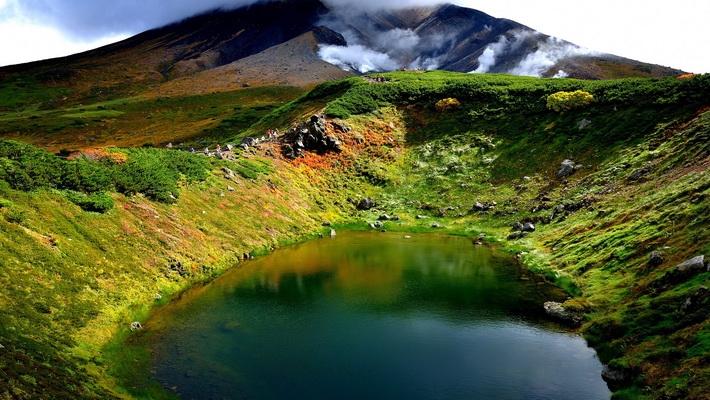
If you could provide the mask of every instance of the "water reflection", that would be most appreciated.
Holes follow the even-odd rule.
[[[150,321],[149,328],[156,332],[151,346],[156,377],[168,387],[173,387],[185,398],[325,399],[336,398],[396,398],[598,399],[609,398],[609,393],[599,374],[601,366],[582,338],[565,333],[542,317],[541,302],[563,296],[558,290],[535,280],[504,257],[464,238],[424,235],[405,240],[400,234],[349,233],[284,249],[235,269],[206,287],[187,295]]]

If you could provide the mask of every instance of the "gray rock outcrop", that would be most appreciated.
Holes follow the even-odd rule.
[[[565,322],[576,326],[582,323],[583,319],[581,314],[577,312],[570,310],[566,309],[561,303],[552,301],[544,302],[543,308],[544,307],[546,313],[551,316],[561,320]]]
[[[572,160],[566,159],[561,163],[560,168],[557,173],[557,177],[560,179],[563,179],[571,175],[575,172],[576,168],[576,165]]]
[[[293,127],[280,138],[282,152],[285,157],[293,159],[303,156],[303,151],[312,151],[321,154],[329,152],[336,152],[338,153],[342,151],[341,142],[334,134],[327,132],[342,132],[347,129],[341,124],[334,124],[325,120],[324,114],[318,114],[311,117],[309,121],[301,123]]]

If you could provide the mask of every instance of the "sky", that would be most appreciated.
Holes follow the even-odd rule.
[[[599,0],[582,2],[570,0],[450,0],[446,2],[482,11],[495,17],[511,19],[545,34],[557,37],[590,49],[695,73],[710,73],[710,24],[706,22],[710,16],[710,0],[688,0],[679,3],[665,0]],[[213,8],[233,8],[249,4],[255,0],[0,0],[0,66],[68,55],[109,44],[149,29],[161,26]],[[356,4],[361,7],[390,5],[397,6],[422,5],[441,3],[436,0],[359,0]],[[333,5],[353,5],[353,0],[323,0]]]

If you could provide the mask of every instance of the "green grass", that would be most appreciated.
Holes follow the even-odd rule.
[[[113,150],[127,153],[137,166],[125,181],[155,183],[152,191],[126,188],[109,196],[116,205],[102,214],[81,210],[86,198],[53,185],[49,158],[33,168],[16,168],[8,182],[0,182],[0,282],[6,290],[0,293],[0,336],[7,352],[0,352],[4,382],[30,397],[55,379],[75,386],[88,397],[124,395],[152,399],[170,395],[149,379],[142,338],[150,332],[129,333],[126,326],[135,320],[145,321],[158,293],[166,299],[195,283],[217,275],[246,253],[263,254],[276,247],[328,232],[320,223],[330,220],[337,229],[366,229],[383,212],[401,219],[385,222],[385,229],[475,236],[485,232],[486,240],[561,287],[574,297],[564,305],[586,314],[582,330],[604,363],[633,372],[633,386],[616,391],[615,398],[701,398],[710,389],[706,306],[695,312],[679,312],[686,299],[709,281],[708,272],[668,282],[665,277],[682,260],[710,252],[707,158],[710,154],[710,77],[597,81],[460,74],[434,71],[382,74],[388,82],[375,85],[359,77],[324,84],[305,94],[294,88],[256,88],[244,91],[168,98],[129,98],[64,109],[40,109],[37,102],[23,100],[25,111],[0,117],[8,130],[17,130],[26,141],[41,141],[45,135],[104,131],[117,144],[122,136],[136,147],[182,138],[195,147],[260,135],[268,128],[286,129],[320,111],[342,118],[353,130],[342,138],[345,149],[340,155],[317,155],[291,163],[275,155],[279,148],[240,153],[237,161],[215,161],[205,165],[185,152],[154,149]],[[546,109],[546,99],[552,92],[585,90],[596,98],[590,106],[560,114]],[[519,241],[505,240],[514,222],[533,221],[538,229]],[[562,160],[569,158],[584,166],[564,181],[555,176]],[[22,172],[35,173],[45,185],[17,186],[14,181]],[[436,109],[437,101],[455,97],[461,106],[446,113]],[[650,251],[662,250],[666,262],[654,269],[647,266]],[[372,197],[378,205],[371,211],[358,211],[353,204],[363,197]],[[470,211],[476,201],[496,205],[484,212]],[[649,172],[637,181],[628,178],[644,166]],[[182,275],[169,267],[177,259],[186,267]],[[6,168],[22,158],[0,157]],[[581,131],[576,124],[584,118],[593,122]],[[238,173],[225,179],[223,166]],[[101,186],[90,179],[81,185]]]

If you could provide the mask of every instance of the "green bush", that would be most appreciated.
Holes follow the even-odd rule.
[[[104,213],[112,209],[114,205],[114,201],[110,194],[106,192],[96,192],[88,195],[84,193],[73,191],[67,191],[67,197],[70,201],[86,211]]]

